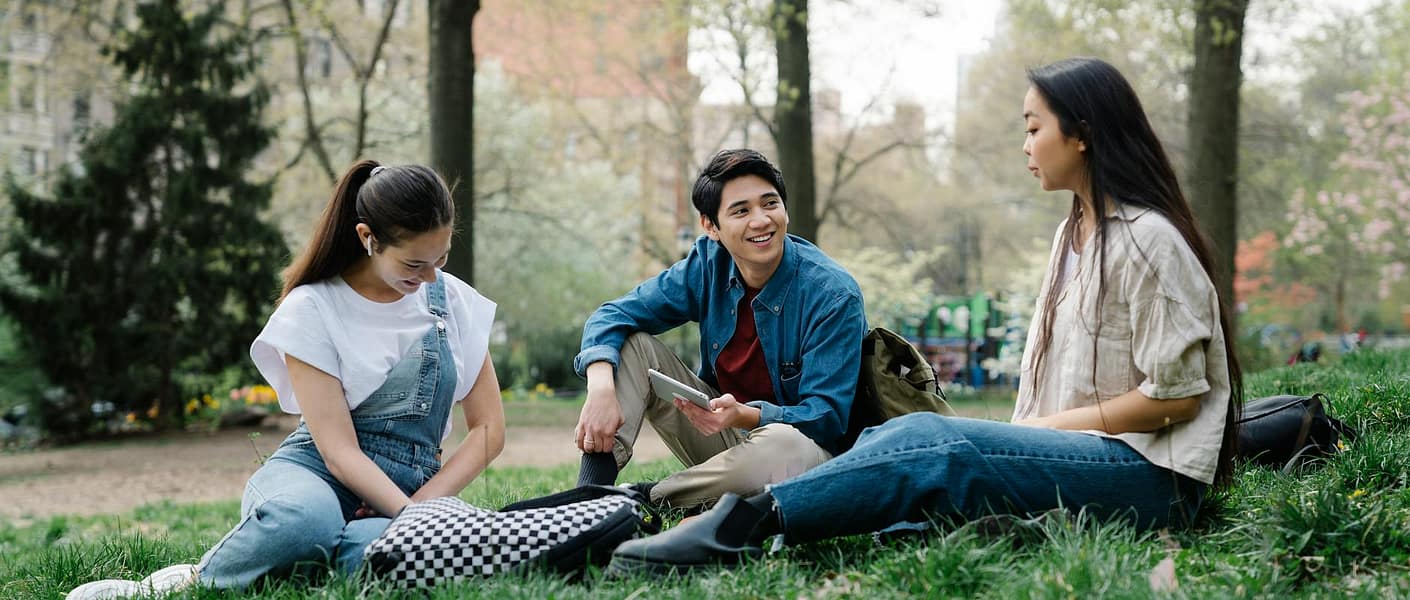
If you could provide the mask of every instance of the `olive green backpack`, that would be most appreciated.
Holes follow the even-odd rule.
[[[954,417],[956,413],[948,404],[942,390],[938,387],[934,370],[926,358],[902,336],[886,328],[875,327],[864,336],[857,390],[850,418],[846,445],[850,446],[863,429],[880,424],[892,418],[914,412],[931,412]]]

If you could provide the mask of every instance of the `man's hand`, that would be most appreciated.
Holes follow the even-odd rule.
[[[761,414],[759,409],[740,403],[729,393],[710,401],[711,410],[706,410],[687,400],[677,398],[674,402],[678,410],[682,411],[698,431],[705,435],[713,435],[728,428],[753,429],[758,426]]]
[[[619,403],[616,394],[611,363],[599,362],[589,366],[587,396],[575,429],[575,445],[585,453],[612,452],[614,445],[615,435],[624,422]]]

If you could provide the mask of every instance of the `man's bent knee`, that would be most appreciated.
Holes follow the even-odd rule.
[[[621,353],[625,354],[632,351],[643,351],[660,344],[659,340],[650,334],[643,332],[636,332],[629,335],[625,340],[622,347]]]
[[[751,446],[760,459],[774,465],[775,470],[786,477],[796,476],[829,460],[831,456],[810,438],[791,425],[774,423],[752,430],[746,443]]]

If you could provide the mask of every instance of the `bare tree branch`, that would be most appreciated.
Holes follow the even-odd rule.
[[[322,140],[321,131],[317,124],[313,108],[310,88],[306,72],[307,68],[306,47],[293,5],[291,0],[282,0],[295,51],[297,79],[301,94],[305,125],[305,143],[295,157],[285,168],[292,167],[302,155],[305,147],[311,150],[317,159],[320,167],[330,182],[336,181],[337,176]]]

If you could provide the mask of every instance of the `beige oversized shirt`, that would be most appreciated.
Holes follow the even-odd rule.
[[[1043,302],[1050,286],[1059,285],[1058,261],[1063,224],[1058,229],[1022,360],[1022,373],[1013,420],[1044,416],[1106,400],[1136,389],[1154,400],[1201,396],[1201,408],[1195,419],[1148,433],[1107,434],[1096,430],[1087,433],[1120,439],[1151,462],[1207,484],[1213,481],[1231,389],[1216,289],[1175,227],[1157,211],[1122,204],[1108,219],[1105,296],[1097,312],[1098,286],[1095,238],[1084,246],[1072,280],[1062,287],[1055,311],[1052,340],[1040,374],[1032,366]]]

